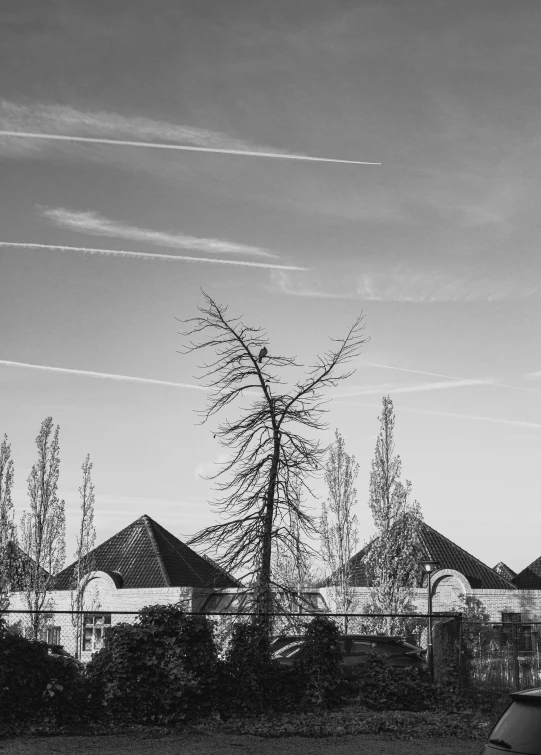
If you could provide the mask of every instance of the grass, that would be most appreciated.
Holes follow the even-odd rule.
[[[238,754],[242,752],[246,755],[282,755],[286,749],[289,755],[381,755],[478,755],[480,747],[480,742],[462,741],[452,737],[425,738],[406,741],[391,740],[384,735],[351,735],[330,740],[296,737],[266,739],[252,735],[241,735],[194,731],[166,733],[158,728],[145,731],[103,736],[89,736],[19,737],[0,740],[1,755],[120,755],[193,755]]]

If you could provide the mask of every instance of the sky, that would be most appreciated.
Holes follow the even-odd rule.
[[[293,356],[308,366],[363,313],[368,341],[354,364],[356,373],[330,393],[324,444],[338,427],[359,464],[357,511],[361,545],[373,535],[368,489],[382,396],[391,395],[396,413],[396,448],[427,523],[492,567],[501,559],[517,572],[541,555],[539,538],[541,411],[539,204],[541,199],[539,2],[533,1],[359,0],[227,0],[3,0],[0,17],[0,436],[7,432],[15,464],[14,500],[18,516],[27,507],[26,480],[36,456],[34,440],[46,416],[60,426],[61,469],[59,491],[66,503],[68,564],[74,554],[83,459],[90,454],[93,465],[98,543],[146,513],[183,540],[216,521],[211,484],[203,478],[223,456],[210,426],[200,425],[195,412],[205,404],[195,356],[182,355],[181,320],[196,316],[203,290],[250,324],[266,327],[273,354]],[[322,499],[308,502],[317,516]]]

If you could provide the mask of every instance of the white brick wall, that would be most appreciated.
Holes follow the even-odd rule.
[[[468,583],[468,589],[464,591],[466,595],[471,595],[479,599],[483,604],[491,622],[502,622],[502,612],[511,613],[521,613],[523,622],[541,622],[541,590],[515,590],[477,589],[471,588]],[[432,605],[433,611],[444,611],[452,609],[460,609],[460,602],[456,591],[449,587],[449,583],[436,581],[432,594],[433,598]],[[428,613],[428,605],[427,588],[417,588],[414,603],[419,613]],[[359,605],[355,612],[362,613],[364,605],[369,601],[369,589],[358,587],[355,591]],[[334,610],[332,603],[332,591],[328,588],[322,588],[320,591],[326,601],[330,611]],[[461,575],[463,580],[467,579]]]

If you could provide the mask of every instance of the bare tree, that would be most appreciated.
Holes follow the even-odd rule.
[[[93,466],[88,453],[82,465],[83,479],[79,492],[81,500],[81,520],[76,542],[75,567],[73,572],[71,598],[72,613],[72,623],[75,629],[76,639],[76,649],[77,655],[80,650],[83,627],[81,611],[85,608],[85,591],[92,577],[94,562],[91,552],[95,546],[96,534],[94,523],[94,511],[95,495],[91,475]]]
[[[9,596],[15,575],[17,555],[16,540],[16,529],[14,521],[14,511],[11,494],[14,477],[14,463],[11,457],[11,446],[8,442],[8,438],[5,434],[0,447],[0,610],[9,607]]]
[[[377,535],[370,547],[365,562],[370,589],[370,603],[367,610],[376,613],[413,613],[412,603],[419,580],[421,552],[419,534],[422,517],[420,506],[417,501],[411,501],[411,482],[401,482],[401,456],[395,455],[394,434],[395,419],[392,399],[387,396],[382,398],[382,412],[379,418],[381,425],[371,469],[369,502]],[[384,627],[387,635],[404,628],[404,622],[399,619],[389,618],[379,624]]]
[[[289,553],[307,551],[306,538],[311,539],[318,532],[313,517],[307,513],[302,502],[303,493],[311,494],[310,479],[319,472],[325,451],[317,441],[307,437],[307,432],[323,430],[323,391],[351,375],[353,371],[341,369],[355,357],[366,340],[362,338],[362,317],[358,318],[342,339],[334,339],[334,345],[309,368],[307,374],[288,388],[280,377],[286,368],[301,366],[292,358],[272,354],[266,332],[260,327],[249,327],[238,318],[228,317],[226,308],[204,293],[205,305],[199,308],[200,316],[184,321],[190,328],[181,335],[188,339],[183,354],[207,349],[214,352],[213,361],[203,363],[201,376],[209,390],[207,406],[200,414],[203,423],[228,406],[242,399],[244,394],[255,397],[250,407],[237,406],[241,419],[221,423],[215,432],[220,444],[231,452],[231,456],[214,478],[223,477],[215,484],[220,497],[213,502],[226,521],[206,528],[192,537],[190,544],[206,543],[220,554],[220,564],[230,572],[244,570],[244,577],[255,581],[255,622],[266,632],[270,632],[270,614],[272,610],[272,546],[280,542]]]
[[[325,480],[328,490],[328,500],[323,503],[320,524],[322,556],[329,576],[326,581],[329,585],[337,613],[345,613],[355,610],[355,590],[351,583],[352,579],[352,567],[351,560],[357,551],[358,541],[358,521],[354,511],[357,501],[357,491],[355,487],[355,481],[358,475],[359,467],[354,456],[347,453],[342,435],[336,429],[335,442],[331,445],[325,468]],[[343,630],[347,633],[348,621],[345,616]]]
[[[28,609],[32,611],[41,611],[49,607],[48,594],[52,579],[62,568],[65,558],[65,502],[58,497],[58,483],[60,466],[59,445],[59,426],[53,431],[53,421],[51,416],[43,420],[36,442],[39,455],[27,479],[30,510],[24,512],[20,524],[20,540],[22,548],[29,558],[24,580],[24,592]],[[38,637],[41,624],[39,614],[32,614],[32,636]]]

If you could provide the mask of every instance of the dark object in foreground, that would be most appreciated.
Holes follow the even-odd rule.
[[[503,752],[510,753],[520,753],[524,755],[541,755],[541,687],[510,693],[511,702],[490,733],[487,742],[479,755],[496,755]]]
[[[426,650],[406,641],[405,637],[397,636],[369,635],[343,635],[340,639],[340,645],[343,656],[342,666],[345,676],[350,675],[355,667],[364,663],[371,654],[378,653],[384,656],[392,667],[399,668],[417,668],[422,676],[428,673],[428,665],[425,659]],[[271,651],[274,658],[284,665],[291,665],[299,653],[304,643],[304,638],[300,636],[289,635],[278,637],[271,642]]]

